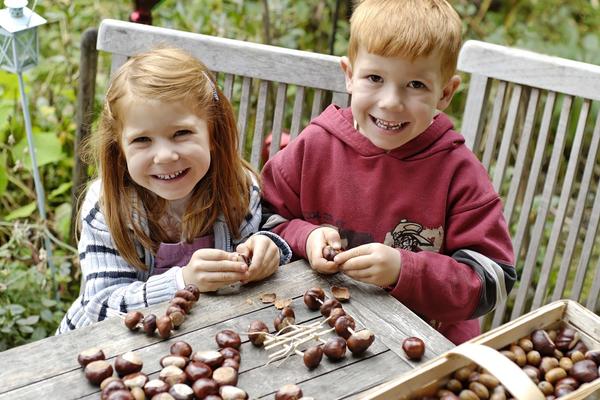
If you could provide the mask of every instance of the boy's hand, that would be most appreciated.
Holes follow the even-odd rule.
[[[319,272],[327,274],[332,274],[338,272],[338,265],[334,262],[326,260],[323,256],[323,249],[328,245],[337,250],[341,249],[341,239],[339,233],[336,229],[329,227],[321,227],[312,231],[307,238],[306,247],[306,253],[308,261],[312,268]]]
[[[339,270],[356,280],[377,285],[383,287],[395,285],[399,277],[401,266],[401,256],[398,250],[386,245],[379,243],[368,243],[337,254],[334,259],[339,266]]]
[[[268,236],[259,234],[252,236],[245,242],[237,246],[236,251],[246,257],[249,261],[248,278],[241,281],[244,283],[261,280],[273,274],[279,266],[280,256],[279,248]]]
[[[200,249],[195,251],[187,265],[182,270],[183,278],[186,285],[192,283],[198,286],[201,292],[208,292],[213,291],[236,282],[248,280],[249,276],[248,267],[238,254],[232,253],[217,249]]]

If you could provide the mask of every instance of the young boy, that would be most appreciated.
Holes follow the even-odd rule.
[[[351,19],[349,55],[340,60],[348,92],[352,94],[351,107],[346,109],[331,105],[303,131],[300,136],[268,162],[263,169],[264,199],[273,214],[270,221],[274,231],[284,237],[296,255],[307,259],[314,270],[324,273],[342,272],[357,280],[378,285],[420,315],[453,342],[459,344],[479,334],[478,318],[493,309],[498,302],[504,300],[516,280],[512,247],[498,194],[494,190],[482,165],[464,144],[464,138],[454,130],[450,119],[440,111],[448,106],[461,80],[454,74],[461,41],[461,23],[458,15],[445,0],[363,0],[356,8]],[[347,250],[336,255],[333,262],[324,259],[323,250],[326,245]]]

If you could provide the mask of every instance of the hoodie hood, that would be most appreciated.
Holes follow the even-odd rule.
[[[362,156],[371,157],[386,155],[402,160],[414,160],[428,157],[439,152],[453,149],[464,143],[464,137],[453,130],[453,124],[447,115],[441,112],[435,116],[432,123],[426,130],[410,141],[395,149],[388,151],[375,146],[371,141],[354,128],[354,121],[351,108],[340,108],[332,103],[324,112],[310,122],[319,126],[352,148]]]

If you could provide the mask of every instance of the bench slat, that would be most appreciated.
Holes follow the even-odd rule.
[[[269,150],[269,158],[273,156],[280,148],[281,139],[283,127],[283,121],[285,113],[285,105],[287,89],[287,85],[284,83],[280,83],[277,90],[274,115],[273,120],[273,124],[272,137],[271,144]]]
[[[496,141],[498,140],[499,126],[507,87],[507,83],[501,81],[498,85],[494,103],[492,110],[491,120],[488,126],[487,140],[482,160],[482,163],[487,170],[489,170]]]
[[[256,110],[256,119],[254,132],[252,142],[252,147],[250,161],[253,167],[258,170],[260,166],[262,145],[264,139],[267,99],[268,95],[269,81],[260,81],[259,92]]]
[[[252,79],[248,77],[243,77],[242,84],[242,88],[239,106],[238,119],[238,130],[240,137],[240,151],[243,153],[247,136],[247,126],[249,117],[251,98],[251,89]]]
[[[508,162],[510,147],[512,143],[515,129],[515,125],[521,100],[522,89],[522,85],[516,85],[513,90],[502,136],[501,145],[494,170],[493,184],[496,192],[500,193],[503,180]]]
[[[294,100],[292,119],[291,127],[290,131],[291,139],[293,139],[297,137],[301,129],[300,124],[301,126],[302,119],[303,107],[305,92],[305,88],[302,86],[298,86],[297,89]]]

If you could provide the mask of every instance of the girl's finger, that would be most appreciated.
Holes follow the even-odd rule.
[[[193,268],[201,271],[208,272],[225,272],[240,273],[244,273],[248,270],[248,266],[244,262],[236,261],[207,261],[203,260],[191,264]]]
[[[232,253],[227,252],[219,249],[207,248],[204,249],[200,249],[194,252],[191,259],[199,259],[211,261],[230,260]]]
[[[214,284],[221,283],[224,285],[244,280],[248,278],[248,274],[246,273],[217,272],[213,273],[208,273],[204,275],[203,280],[210,283]]]

